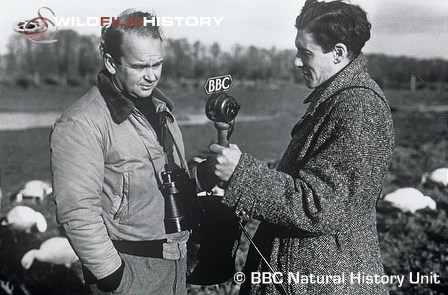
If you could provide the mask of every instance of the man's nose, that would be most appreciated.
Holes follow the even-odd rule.
[[[152,81],[156,80],[156,77],[154,69],[151,67],[146,67],[145,70],[145,74],[144,78],[147,80]]]
[[[298,68],[303,67],[303,63],[301,59],[302,58],[296,57],[295,58],[294,63],[294,67]]]

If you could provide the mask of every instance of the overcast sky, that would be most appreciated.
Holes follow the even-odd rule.
[[[294,21],[305,0],[170,0],[134,0],[124,1],[102,0],[74,0],[70,1],[54,0],[24,0],[20,1],[2,1],[0,15],[1,26],[0,37],[0,55],[7,52],[7,43],[10,36],[15,33],[11,27],[19,20],[30,19],[37,16],[37,10],[41,7],[50,7],[58,17],[78,17],[83,20],[88,17],[115,16],[120,12],[130,7],[156,11],[158,16],[169,17],[223,17],[220,26],[204,27],[173,26],[163,28],[167,38],[186,38],[191,42],[198,40],[208,45],[217,42],[227,51],[235,43],[245,46],[252,45],[265,48],[294,49],[294,40],[295,34]],[[421,58],[441,58],[448,59],[448,0],[351,0],[353,4],[358,4],[366,10],[373,26],[371,38],[364,49],[365,53],[381,53],[391,55],[402,55]],[[82,34],[92,34],[99,35],[100,27],[64,27],[73,29]]]

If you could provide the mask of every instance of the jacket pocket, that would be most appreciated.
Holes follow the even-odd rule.
[[[126,221],[126,212],[128,211],[129,203],[129,198],[128,200],[129,192],[129,174],[127,173],[123,173],[122,176],[122,180],[121,178],[122,183],[121,188],[122,186],[121,197],[121,201],[119,206],[117,210],[114,215],[114,220],[118,220],[119,224]]]

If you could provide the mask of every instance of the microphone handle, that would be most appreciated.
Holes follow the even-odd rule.
[[[218,144],[222,146],[227,148],[229,147],[228,136],[229,129],[218,129]]]
[[[228,136],[229,131],[231,127],[232,126],[228,123],[222,122],[215,122],[215,128],[217,129],[218,133],[218,144],[227,148],[229,147]]]
[[[228,137],[228,133],[230,128],[230,125],[226,123],[216,122],[215,123],[215,128],[217,129],[218,133],[218,144],[227,148],[229,147]],[[217,185],[219,186],[217,187],[224,189],[227,187],[227,183],[222,181],[219,181]]]

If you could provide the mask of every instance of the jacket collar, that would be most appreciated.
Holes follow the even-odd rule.
[[[355,84],[352,82],[357,80],[357,76],[362,73],[367,71],[367,60],[361,52],[360,55],[353,60],[353,61],[322,85],[318,87],[305,99],[304,103],[311,103],[309,107],[309,112],[312,114],[317,107],[319,105],[334,94],[341,89]]]
[[[134,104],[125,96],[116,89],[112,82],[110,75],[106,70],[102,70],[98,75],[98,88],[101,94],[104,99],[109,110],[112,118],[115,123],[119,124],[125,121],[134,110],[135,108]],[[153,90],[151,97],[157,112],[161,112],[166,110],[171,117],[173,117],[170,112],[173,108],[173,102],[162,92],[157,88]]]

